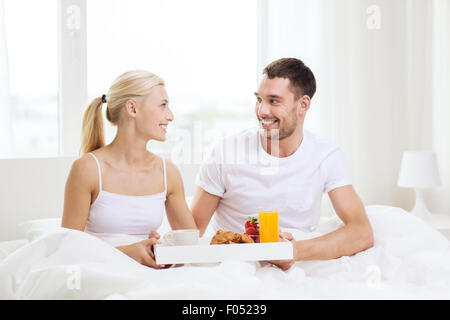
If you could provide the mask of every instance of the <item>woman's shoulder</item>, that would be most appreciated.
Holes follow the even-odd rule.
[[[170,177],[176,176],[181,173],[179,169],[173,161],[167,158],[164,158],[160,157],[165,163],[167,176]]]
[[[161,169],[165,163],[166,171],[167,173],[171,173],[175,170],[177,170],[177,168],[175,164],[169,159],[163,156],[157,154],[150,151],[148,151],[149,159],[147,164],[151,167],[155,167],[155,161]]]
[[[97,178],[97,174],[98,168],[95,159],[87,153],[82,155],[72,163],[72,166],[70,174],[72,178],[84,183],[91,184],[95,184]]]
[[[163,162],[165,162],[166,173],[166,177],[168,182],[169,187],[174,184],[179,184],[182,180],[181,172],[180,171],[176,164],[171,160],[167,158],[162,157],[158,155],[155,155]]]
[[[97,167],[96,164],[95,160],[90,154],[86,153],[82,155],[77,159],[73,162],[72,167],[78,170],[88,170],[93,169]]]
[[[78,158],[78,159],[74,161],[74,165],[81,169],[92,171],[98,171],[98,167],[97,162],[98,161],[100,166],[102,166],[106,163],[109,163],[110,154],[105,146],[92,151],[85,153]]]

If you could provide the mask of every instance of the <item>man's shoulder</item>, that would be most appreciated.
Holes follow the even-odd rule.
[[[304,132],[305,136],[309,141],[312,148],[313,155],[317,160],[322,161],[328,157],[331,154],[339,150],[340,150],[339,146],[334,142],[329,139],[312,132],[305,130]]]
[[[217,140],[212,143],[208,149],[207,153],[208,155],[207,159],[214,162],[223,161],[226,159],[233,159],[237,155],[241,155],[246,152],[251,151],[257,146],[258,140],[258,130],[255,128],[249,128],[228,135]]]

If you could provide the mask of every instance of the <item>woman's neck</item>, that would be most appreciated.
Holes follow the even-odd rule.
[[[151,154],[147,149],[147,145],[148,141],[138,137],[129,130],[125,129],[120,129],[118,128],[116,136],[112,142],[105,147],[114,155],[116,161],[125,165],[128,167],[139,167],[144,165],[148,161]]]

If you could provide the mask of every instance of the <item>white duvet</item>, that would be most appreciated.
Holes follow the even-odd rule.
[[[326,261],[297,262],[291,269],[285,272],[265,262],[249,262],[229,261],[214,265],[190,265],[162,270],[154,270],[139,264],[116,249],[109,242],[82,232],[64,229],[47,234],[20,247],[0,260],[0,298],[7,299],[302,299],[450,299],[450,245],[447,239],[422,221],[399,208],[369,205],[366,209],[374,230],[375,244],[373,248],[352,256]],[[290,229],[298,239],[315,237],[340,227],[339,219],[333,218],[322,221],[315,233],[306,234]]]

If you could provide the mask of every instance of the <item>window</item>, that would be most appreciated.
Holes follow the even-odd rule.
[[[0,0],[0,127],[0,157],[31,157],[67,155],[76,155],[80,134],[82,114],[92,99],[106,93],[111,83],[119,74],[132,69],[145,69],[161,76],[165,81],[175,119],[169,126],[168,142],[150,142],[150,150],[184,161],[202,161],[197,155],[205,152],[209,144],[224,135],[256,125],[253,94],[257,77],[257,0],[238,1],[176,0],[167,1],[157,0],[51,0],[43,1],[21,0]],[[116,128],[106,125],[108,143],[114,136]],[[70,27],[76,22],[76,30]]]
[[[165,153],[176,161],[199,162],[198,154],[204,152],[209,144],[221,136],[256,125],[254,113],[254,95],[256,80],[256,1],[214,1],[202,0],[186,1],[182,0],[162,1],[134,0],[98,0],[87,2],[88,92],[90,100],[101,95],[107,91],[111,83],[119,74],[132,69],[145,69],[163,77],[170,100],[169,104],[176,118],[169,126],[168,138],[167,142],[150,142],[150,149],[157,153]],[[108,142],[114,137],[115,131],[112,126],[106,126]]]
[[[1,64],[2,76],[0,85],[2,93],[0,107],[3,120],[0,127],[0,157],[20,157],[53,156],[58,155],[58,109],[57,98],[58,94],[57,53],[57,0],[38,1],[28,0],[4,0],[4,20],[0,18],[0,46]]]

